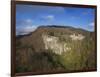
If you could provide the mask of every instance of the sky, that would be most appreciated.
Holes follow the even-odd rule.
[[[77,28],[81,28],[89,31],[94,31],[94,21],[95,13],[95,9],[91,8],[87,8],[71,7],[66,7],[56,6],[52,6],[36,5],[31,5],[17,4],[16,7],[16,35],[22,35],[27,34],[33,31],[39,26],[44,25],[44,26],[47,25],[56,25],[65,26],[69,26]]]

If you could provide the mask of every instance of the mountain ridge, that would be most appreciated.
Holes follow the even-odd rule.
[[[96,68],[96,64],[95,59],[96,58],[95,53],[95,33],[91,33],[91,32],[79,29],[73,28],[67,28],[60,26],[61,27],[57,26],[39,26],[35,31],[30,33],[31,34],[17,36],[16,39],[16,71],[17,73],[27,71],[34,71],[32,72],[39,71],[46,71],[50,72],[52,70],[70,71],[74,70],[76,71],[81,69],[83,70],[87,70],[92,68],[94,69]]]
[[[62,29],[66,29],[79,30],[81,31],[92,32],[81,28],[77,28],[69,26],[65,26],[55,25],[45,25],[47,26],[43,25],[45,26],[42,25],[38,27],[37,26],[36,30],[31,32],[27,34],[21,35],[16,35],[16,37],[20,38],[24,36],[29,36],[30,35],[39,29],[44,28],[48,28],[55,29],[53,28],[58,29],[56,28],[60,29],[58,28]]]

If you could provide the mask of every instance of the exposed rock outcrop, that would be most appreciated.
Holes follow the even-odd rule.
[[[66,46],[67,44],[67,42],[62,42],[64,43],[59,42],[59,37],[52,36],[46,35],[42,35],[43,40],[45,45],[45,49],[51,49],[54,53],[59,54],[63,54],[61,53],[66,52],[70,50],[71,50],[71,48]]]

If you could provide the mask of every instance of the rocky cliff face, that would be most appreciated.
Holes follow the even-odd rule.
[[[66,39],[62,42],[60,42],[60,37],[58,37],[47,35],[42,35],[43,41],[45,45],[45,49],[51,49],[54,53],[59,54],[63,54],[61,53],[71,51],[71,47],[69,46],[67,46],[67,42],[66,42],[69,37],[70,37],[70,39],[75,41],[80,40],[80,41],[84,39],[86,37],[81,34],[76,34],[78,35],[72,34],[68,36],[65,34],[64,36],[66,37],[60,36],[64,39]]]

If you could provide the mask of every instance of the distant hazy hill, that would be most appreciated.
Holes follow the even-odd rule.
[[[32,72],[38,72],[36,71],[48,72],[57,70],[58,72],[61,71],[66,71],[81,70],[87,70],[96,69],[95,52],[95,34],[94,32],[90,32],[82,29],[79,29],[67,26],[47,25],[49,26],[42,26],[38,27],[35,31],[30,33],[31,34],[26,35],[22,35],[16,36],[16,63],[17,65],[16,72],[27,72],[25,71]]]

